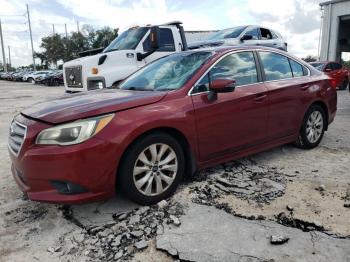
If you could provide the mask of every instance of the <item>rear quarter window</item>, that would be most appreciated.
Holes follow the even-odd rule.
[[[308,74],[308,70],[302,65],[295,61],[291,59],[289,59],[290,64],[292,69],[293,75],[295,77],[299,77],[304,76]]]

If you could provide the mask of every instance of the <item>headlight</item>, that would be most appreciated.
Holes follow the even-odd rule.
[[[92,137],[100,131],[111,121],[115,114],[110,114],[104,116],[96,117],[88,119],[81,120],[66,124],[60,125],[50,128],[44,130],[40,132],[36,139],[36,144],[57,145],[71,145],[81,143]]]

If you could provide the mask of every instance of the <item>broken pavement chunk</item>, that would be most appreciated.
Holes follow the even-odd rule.
[[[280,235],[272,235],[270,238],[270,243],[274,245],[281,245],[289,241],[289,237],[288,236]]]

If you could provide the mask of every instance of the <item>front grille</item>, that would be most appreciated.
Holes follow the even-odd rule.
[[[65,76],[66,82],[68,87],[78,88],[82,88],[82,66],[76,66],[74,67],[69,67],[65,68]]]
[[[16,155],[18,155],[23,144],[26,134],[26,126],[22,125],[15,121],[14,120],[11,124],[10,129],[8,143],[9,149]]]

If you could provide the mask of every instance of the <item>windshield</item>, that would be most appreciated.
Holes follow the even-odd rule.
[[[236,38],[248,27],[244,26],[240,26],[242,27],[238,27],[227,29],[222,30],[215,33],[214,33],[208,37],[208,40],[219,40],[227,38]]]
[[[310,63],[313,67],[321,71],[323,71],[325,64],[326,63]]]
[[[177,53],[160,59],[144,67],[128,78],[125,82],[120,85],[120,89],[129,90],[149,91],[153,91],[176,90],[183,86],[196,71],[213,53],[206,51],[201,51],[199,52],[189,52]]]
[[[126,31],[125,31],[111,42],[111,44],[102,52],[104,53],[117,50],[131,50],[135,49],[145,34],[148,30],[148,27],[143,27],[139,28],[133,28]]]

